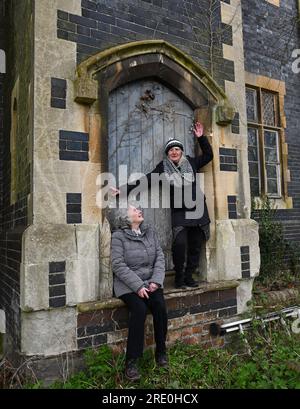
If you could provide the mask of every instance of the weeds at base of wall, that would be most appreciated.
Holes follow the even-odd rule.
[[[114,355],[108,346],[103,346],[96,350],[92,349],[87,350],[85,354],[87,369],[71,377],[66,382],[54,382],[49,388],[56,389],[121,389],[125,388],[156,389],[166,388],[173,389],[185,388],[190,389],[263,389],[267,388],[286,389],[300,389],[300,334],[295,334],[289,331],[278,322],[273,322],[264,328],[259,321],[254,321],[252,329],[247,331],[243,334],[235,334],[225,349],[205,349],[199,345],[189,345],[178,342],[168,349],[169,363],[169,369],[156,367],[153,351],[147,350],[139,363],[142,378],[138,382],[132,383],[124,378],[124,354]],[[41,388],[42,384],[26,385],[32,388]]]
[[[300,243],[296,242],[288,242],[284,237],[282,224],[277,217],[277,208],[275,204],[269,197],[265,196],[260,201],[252,200],[252,218],[258,221],[259,225],[259,242],[261,262],[259,275],[255,280],[255,284],[259,287],[264,287],[270,290],[279,290],[283,288],[300,285]]]

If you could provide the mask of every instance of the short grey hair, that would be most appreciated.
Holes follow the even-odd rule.
[[[127,207],[107,208],[106,211],[106,217],[109,222],[112,231],[114,230],[127,228],[131,228],[131,221],[129,217],[128,216],[128,208],[131,206],[143,210],[138,202],[134,200],[129,200],[128,203]]]

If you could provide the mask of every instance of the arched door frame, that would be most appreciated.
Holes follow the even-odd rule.
[[[176,47],[163,40],[149,40],[122,44],[99,52],[80,63],[76,70],[75,87],[75,102],[90,105],[97,101],[99,105],[101,120],[101,127],[100,131],[101,147],[100,159],[103,171],[107,171],[108,149],[108,129],[106,121],[108,114],[108,100],[110,92],[120,86],[135,80],[150,77],[155,78],[171,88],[183,98],[194,110],[207,110],[210,116],[214,113],[214,120],[217,125],[225,126],[231,123],[234,115],[234,110],[230,105],[224,92],[208,73],[190,57]]]
[[[123,44],[101,51],[79,64],[76,70],[74,99],[78,103],[97,107],[96,109],[101,118],[99,126],[100,144],[100,171],[105,173],[108,169],[108,126],[107,122],[109,97],[110,92],[122,85],[143,78],[154,78],[166,85],[182,97],[194,110],[194,115],[197,120],[206,117],[209,125],[213,122],[220,126],[225,126],[233,122],[234,110],[231,106],[224,92],[208,73],[196,62],[186,54],[174,46],[162,40],[148,40]],[[109,296],[111,283],[107,286],[105,277],[111,277],[109,269],[110,243],[109,227],[105,218],[101,234],[102,248],[100,257],[101,265],[100,282],[102,282],[103,290],[100,294],[100,298]],[[214,209],[215,219],[218,219],[218,207],[216,195],[214,195]],[[214,191],[216,191],[216,167],[213,163],[213,179]]]

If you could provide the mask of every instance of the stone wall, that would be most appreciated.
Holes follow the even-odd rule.
[[[27,0],[22,2],[14,1],[6,2],[1,1],[0,8],[4,13],[1,17],[1,36],[4,28],[6,32],[6,63],[7,67],[4,84],[2,74],[0,87],[1,93],[5,87],[5,95],[3,132],[0,136],[1,140],[0,156],[1,169],[0,174],[1,190],[0,263],[0,308],[5,309],[7,331],[15,347],[19,349],[20,343],[20,271],[22,234],[28,223],[28,197],[31,187],[32,135],[32,127],[33,95],[32,88],[33,72],[32,68],[33,60],[33,1]],[[7,8],[1,8],[5,2]]]
[[[81,0],[81,10],[78,15],[64,10],[58,10],[57,31],[58,38],[68,40],[76,43],[77,64],[97,52],[116,45],[132,41],[151,39],[160,39],[170,42],[188,54],[210,72],[220,85],[224,85],[224,80],[234,80],[234,64],[223,57],[222,43],[232,44],[232,28],[221,21],[221,2],[217,1],[207,0],[184,2],[175,2],[171,0],[158,1],[130,0],[123,1],[115,0],[108,2],[100,2],[96,0]]]
[[[111,327],[111,309],[103,307],[104,327],[97,332],[102,323],[92,320],[92,325],[88,325],[89,313],[76,309],[78,303],[103,301],[111,296],[111,273],[109,269],[109,248],[110,234],[107,227],[100,223],[102,211],[96,206],[97,177],[105,165],[102,160],[105,144],[101,144],[101,133],[107,121],[100,108],[103,99],[98,99],[97,81],[93,81],[96,98],[90,106],[75,101],[75,81],[77,64],[94,54],[113,46],[139,40],[160,39],[186,53],[205,69],[223,89],[234,107],[235,115],[232,126],[222,127],[217,124],[214,108],[210,107],[212,117],[211,136],[215,158],[209,169],[205,191],[212,222],[212,235],[205,251],[207,278],[210,283],[222,280],[240,280],[235,295],[207,289],[209,302],[203,300],[203,295],[192,292],[184,296],[177,294],[169,301],[171,326],[169,342],[179,338],[203,341],[208,334],[202,331],[203,325],[211,320],[243,311],[251,295],[252,282],[259,269],[259,257],[257,227],[255,222],[249,220],[250,197],[248,172],[243,69],[244,59],[240,4],[238,0],[227,2],[208,0],[186,2],[129,0],[123,1],[53,0],[50,8],[48,0],[28,1],[23,2],[14,20],[21,28],[20,15],[31,28],[31,12],[34,3],[34,67],[31,66],[30,31],[26,31],[25,46],[17,48],[19,53],[26,52],[26,59],[17,54],[18,61],[23,61],[22,67],[17,64],[8,83],[10,93],[19,98],[20,126],[16,131],[18,148],[14,156],[14,166],[10,167],[10,158],[5,158],[8,185],[13,179],[13,189],[8,190],[6,202],[16,200],[13,213],[8,209],[2,239],[4,250],[2,261],[3,271],[8,260],[13,260],[16,281],[15,298],[8,292],[7,300],[13,300],[17,312],[21,306],[21,351],[28,355],[55,355],[110,340],[113,345],[119,339],[124,343],[126,336],[125,328]],[[11,242],[8,230],[20,223],[20,238],[24,228],[29,224],[22,238],[22,264],[20,244]],[[34,124],[30,129],[31,112],[23,112],[25,96],[31,107],[33,94]],[[124,308],[117,309],[122,325],[126,325]],[[187,69],[184,74],[191,82],[196,81]],[[10,321],[20,328],[19,316]],[[20,41],[22,30],[17,30],[16,42]],[[27,166],[31,160],[28,152],[33,152],[32,166]],[[28,181],[28,168],[32,178],[32,187]],[[25,163],[19,161],[22,150]],[[13,62],[13,50],[8,60]],[[76,327],[82,336],[76,337]],[[34,75],[33,90],[30,79]],[[15,213],[21,220],[17,224]],[[118,70],[123,64],[116,64]]]
[[[188,343],[195,343],[208,346],[221,346],[218,342],[210,337],[208,329],[211,322],[221,322],[222,320],[237,313],[237,297],[236,290],[237,282],[228,283],[220,282],[205,288],[182,292],[178,291],[174,292],[167,291],[165,296],[168,313],[168,328],[167,343],[171,344],[178,340]],[[118,352],[124,352],[126,344],[128,329],[128,310],[120,300],[111,300],[111,302],[90,304],[82,304],[78,306],[77,325],[77,345],[78,349],[83,349],[89,347],[96,347],[102,344],[106,344],[111,345],[114,350]],[[145,325],[145,347],[154,347],[154,342],[152,317],[148,314]]]
[[[44,310],[23,312],[22,317],[22,351],[25,355],[40,356],[46,357],[97,346],[108,343],[113,349],[123,352],[126,345],[128,326],[128,311],[123,302],[115,298],[111,298],[104,301],[98,301],[78,304],[77,307],[69,307]],[[202,286],[194,290],[177,291],[171,290],[165,290],[165,296],[168,314],[168,344],[174,343],[178,339],[188,343],[215,344],[208,334],[208,325],[213,322],[219,322],[237,313],[237,293],[236,289],[239,283],[235,280],[230,281],[221,281]],[[145,326],[145,347],[154,347],[152,319],[149,314]]]

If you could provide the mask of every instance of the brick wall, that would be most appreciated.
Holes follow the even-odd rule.
[[[223,338],[212,338],[209,333],[209,325],[213,322],[220,322],[225,318],[236,314],[237,310],[236,288],[228,288],[226,289],[209,289],[204,292],[200,289],[174,293],[165,295],[166,302],[168,313],[168,329],[167,342],[170,344],[178,340],[188,343],[195,343],[205,346],[222,346]],[[77,323],[77,341],[78,349],[82,349],[107,344],[113,347],[116,352],[123,352],[126,345],[128,331],[127,327],[128,323],[128,310],[120,301],[116,301],[117,306],[108,304],[101,309],[79,312]],[[152,318],[149,314],[146,319],[145,330],[145,346],[150,347],[154,345]]]
[[[112,0],[108,2],[99,2],[95,0],[81,0],[82,16],[74,15],[58,9],[57,30],[58,38],[77,43],[77,62],[79,63],[99,51],[116,45],[132,41],[155,39],[165,40],[178,47],[213,74],[214,79],[223,87],[225,79],[230,81],[234,80],[234,63],[223,58],[222,51],[222,43],[232,44],[232,33],[231,26],[221,23],[220,10],[220,2],[214,2],[212,16],[208,11],[211,0],[176,2],[172,0],[152,1]],[[207,22],[213,21],[212,26]],[[213,61],[209,58],[213,54]]]
[[[288,195],[293,198],[293,210],[278,210],[278,217],[283,222],[285,237],[290,240],[300,241],[300,170],[299,161],[300,155],[299,140],[300,75],[292,72],[291,65],[293,60],[291,56],[293,49],[300,48],[299,24],[296,20],[298,15],[296,0],[280,0],[280,8],[265,1],[249,0],[242,0],[245,65],[245,70],[252,73],[284,81],[286,85],[285,110],[287,124],[286,133],[286,141],[288,145],[288,166],[291,176],[291,181],[288,185]]]

